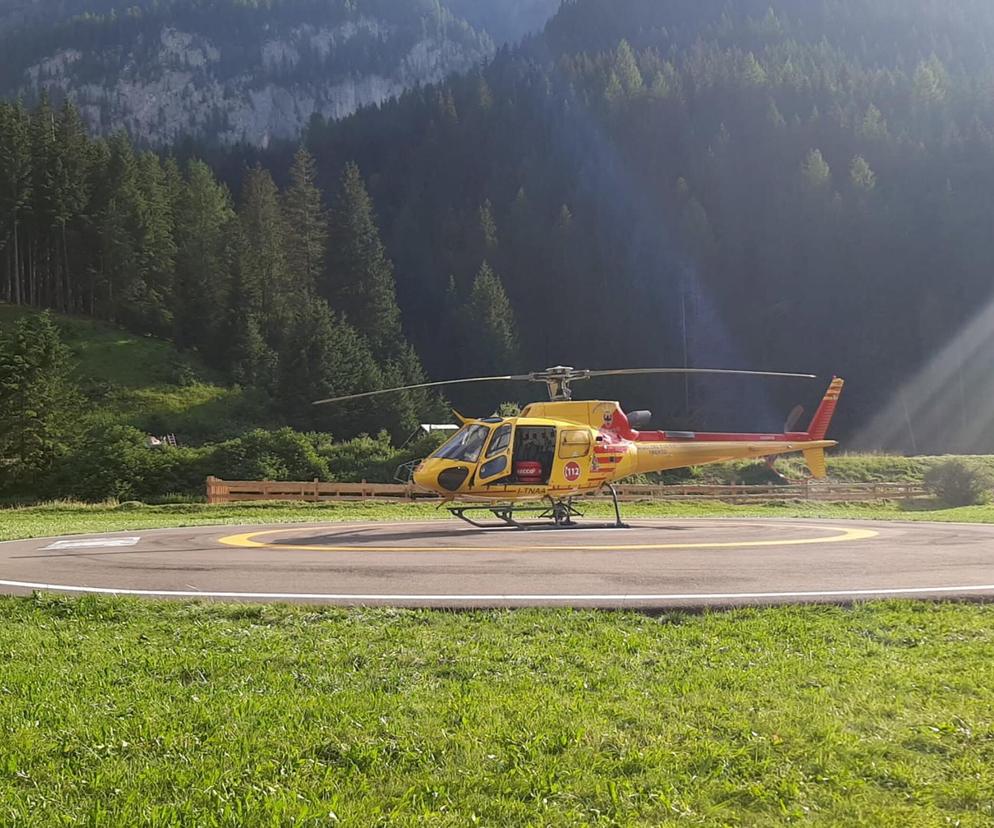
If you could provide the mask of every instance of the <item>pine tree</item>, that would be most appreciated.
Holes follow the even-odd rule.
[[[519,357],[518,338],[513,310],[501,282],[488,263],[484,260],[474,281],[465,312],[470,323],[469,348],[475,358],[471,370],[485,372],[503,372],[516,369]]]
[[[173,300],[176,245],[174,237],[175,220],[169,182],[157,156],[147,151],[137,159],[136,184],[141,195],[138,206],[138,226],[139,238],[137,261],[140,275],[135,312],[138,317],[138,326],[141,331],[164,336],[171,332],[173,325]]]
[[[94,195],[96,223],[99,235],[100,255],[96,305],[99,314],[114,321],[141,327],[145,288],[140,265],[142,195],[138,186],[137,163],[132,146],[124,133],[117,133],[108,140],[108,158],[101,175],[99,186]]]
[[[292,318],[294,304],[302,298],[294,295],[288,270],[286,242],[287,232],[280,206],[279,193],[269,172],[258,166],[249,171],[244,183],[239,214],[242,236],[239,265],[241,284],[242,314],[252,315],[261,322],[264,336],[271,347],[277,347]]]
[[[622,91],[628,96],[633,96],[643,89],[644,81],[635,55],[628,41],[623,39],[619,44],[616,50],[613,71],[617,78]]]
[[[12,466],[14,479],[33,476],[46,471],[65,448],[72,424],[78,415],[79,398],[71,377],[72,367],[68,350],[62,343],[58,330],[46,313],[26,316],[17,321],[8,339],[0,341],[0,460]]]
[[[806,186],[813,190],[819,190],[829,186],[831,178],[831,171],[820,150],[814,148],[807,155],[802,165],[802,177]]]
[[[360,432],[372,432],[381,426],[381,419],[375,416],[377,404],[363,400],[315,407],[310,404],[315,400],[373,390],[382,387],[382,376],[364,339],[341,315],[334,314],[325,301],[318,299],[302,307],[291,325],[278,365],[278,395],[291,422],[298,427],[330,431],[338,435],[352,436]]]
[[[175,208],[177,249],[175,276],[174,339],[183,348],[199,348],[215,364],[222,364],[227,352],[222,346],[221,337],[227,328],[225,314],[230,286],[230,266],[227,239],[232,233],[235,218],[228,191],[216,181],[209,168],[203,162],[193,161],[188,166],[186,182]]]
[[[496,221],[493,214],[493,208],[489,198],[479,207],[479,223],[483,249],[487,255],[491,255],[498,245],[498,233]]]
[[[850,169],[850,180],[853,187],[859,191],[864,192],[870,192],[876,187],[876,176],[867,161],[861,156],[858,155],[853,158]]]
[[[328,233],[328,218],[322,206],[321,192],[316,185],[316,167],[314,159],[302,146],[297,152],[290,170],[291,185],[283,195],[283,210],[287,232],[286,246],[289,277],[295,294],[305,301],[316,294],[324,276]]]
[[[58,211],[56,183],[57,163],[55,128],[55,118],[47,94],[43,92],[39,104],[30,115],[31,169],[31,193],[29,229],[30,239],[27,279],[28,303],[41,307],[48,304],[55,291],[52,283],[53,261],[53,232]]]
[[[82,232],[82,217],[88,205],[91,189],[89,176],[92,160],[89,141],[82,121],[76,108],[67,100],[62,107],[56,126],[56,135],[58,163],[55,184],[58,195],[54,218],[59,228],[59,235],[61,282],[59,295],[56,300],[56,306],[63,310],[78,308],[81,304],[80,297],[84,282],[79,271],[80,262],[70,260],[70,225],[74,225],[77,234]]]
[[[387,257],[373,213],[373,205],[356,165],[350,162],[345,168],[336,202],[330,216],[329,248],[329,279],[325,286],[325,294],[334,308],[344,311],[349,322],[367,337],[375,357],[379,360],[385,360],[399,353],[404,344],[392,264]]]
[[[23,258],[21,254],[23,235],[22,229],[31,196],[31,163],[30,156],[29,119],[20,103],[10,104],[0,102],[0,240],[5,257],[7,277],[4,292],[7,300],[20,305],[25,299],[23,288]]]
[[[277,354],[268,346],[262,331],[262,327],[253,314],[234,313],[231,321],[230,334],[230,371],[233,380],[243,386],[267,389],[271,387],[275,377],[278,360]]]

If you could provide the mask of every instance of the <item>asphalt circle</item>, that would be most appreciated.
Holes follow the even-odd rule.
[[[628,529],[541,530],[477,529],[449,520],[389,523],[337,523],[244,527],[218,526],[124,532],[0,543],[0,591],[23,595],[34,590],[250,601],[299,601],[319,603],[449,607],[555,606],[655,608],[855,600],[897,596],[950,597],[994,597],[994,526],[905,522],[711,519],[634,520]]]

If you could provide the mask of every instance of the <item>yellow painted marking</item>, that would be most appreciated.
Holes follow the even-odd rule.
[[[874,530],[841,527],[786,524],[775,528],[804,528],[839,533],[822,537],[794,539],[718,542],[617,545],[579,545],[575,546],[531,545],[524,547],[500,546],[472,546],[468,547],[426,546],[320,545],[299,545],[259,541],[254,538],[280,533],[320,531],[328,527],[281,528],[228,536],[219,539],[220,543],[235,547],[311,551],[350,552],[514,552],[537,551],[637,551],[693,549],[746,548],[804,545],[858,541],[876,537],[880,534]],[[760,524],[769,528],[773,524]]]

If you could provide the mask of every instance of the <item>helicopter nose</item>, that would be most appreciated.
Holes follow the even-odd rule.
[[[425,471],[426,464],[423,460],[414,468],[412,477],[415,484],[425,488],[433,488],[427,484],[429,476]]]

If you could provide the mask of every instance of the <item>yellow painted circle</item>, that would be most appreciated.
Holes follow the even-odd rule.
[[[332,552],[506,552],[551,551],[567,552],[578,551],[648,551],[690,549],[747,548],[804,545],[858,541],[877,537],[879,533],[869,529],[789,524],[756,524],[776,528],[802,528],[837,533],[820,537],[795,539],[715,542],[615,545],[569,545],[487,546],[453,547],[447,546],[306,545],[298,545],[260,541],[255,538],[278,533],[297,532],[312,532],[323,527],[312,527],[280,528],[227,536],[219,539],[220,543],[233,547]]]

